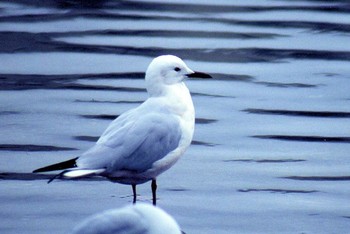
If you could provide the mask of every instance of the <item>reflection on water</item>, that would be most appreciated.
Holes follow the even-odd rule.
[[[147,97],[143,80],[144,72],[152,58],[161,54],[174,54],[184,59],[191,67],[211,74],[215,79],[208,81],[187,81],[196,105],[196,132],[190,150],[178,164],[158,179],[161,185],[159,204],[176,218],[186,233],[343,233],[349,230],[350,162],[350,121],[349,96],[350,84],[349,3],[345,1],[231,1],[227,0],[217,1],[201,0],[191,4],[186,1],[99,1],[61,0],[36,1],[17,0],[0,2],[0,159],[0,181],[4,189],[0,193],[0,233],[64,233],[86,216],[111,206],[121,206],[130,201],[130,191],[122,186],[106,184],[102,178],[91,178],[75,181],[58,181],[48,186],[45,181],[53,175],[40,175],[29,173],[35,168],[77,156],[92,145],[111,120],[123,112],[138,105]]]

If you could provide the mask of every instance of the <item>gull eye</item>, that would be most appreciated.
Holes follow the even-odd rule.
[[[174,69],[177,73],[178,72],[181,70],[179,67],[175,67]]]

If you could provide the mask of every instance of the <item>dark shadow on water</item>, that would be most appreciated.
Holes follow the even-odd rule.
[[[321,73],[314,73],[314,75],[320,75],[326,77],[341,77],[342,75],[338,73],[330,72],[323,72]]]
[[[3,115],[14,115],[19,114],[22,112],[14,111],[0,111],[0,116]]]
[[[217,122],[219,120],[214,119],[200,118],[196,118],[195,121],[196,124],[208,124]]]
[[[249,192],[262,192],[279,193],[283,194],[300,193],[312,193],[319,192],[316,190],[295,190],[277,189],[239,189],[238,192],[242,192],[246,193]]]
[[[182,188],[165,188],[164,190],[168,191],[177,192],[183,192],[190,191],[190,189]]]
[[[78,99],[76,100],[75,101],[75,102],[88,103],[104,103],[121,104],[140,104],[144,102],[142,101],[105,101],[92,99],[90,100],[82,100]]]
[[[202,146],[213,147],[215,146],[219,144],[204,142],[202,141],[192,140],[191,145],[197,145]]]
[[[142,37],[152,37],[175,38],[203,38],[242,39],[273,39],[279,37],[288,37],[285,35],[270,33],[244,32],[226,32],[220,31],[216,32],[204,31],[172,30],[153,30],[149,29],[141,30],[123,30],[105,29],[103,30],[97,30],[75,31],[43,33],[38,34],[55,38],[58,37],[84,36],[116,36],[121,37],[125,36]]]
[[[48,180],[52,178],[56,174],[43,174],[25,173],[7,172],[3,172],[1,173],[0,174],[0,180]]]
[[[256,163],[294,163],[307,161],[303,159],[263,159],[259,160],[247,159],[231,159],[229,160],[222,160],[225,162],[239,162]]]
[[[41,89],[59,89],[82,90],[108,90],[124,92],[145,92],[146,90],[142,88],[124,87],[117,87],[101,85],[89,85],[73,83],[80,79],[124,79],[128,78],[133,79],[139,79],[142,75],[142,79],[144,77],[144,73],[108,73],[106,74],[84,74],[62,75],[42,75],[30,74],[26,75],[22,74],[0,74],[0,90],[18,90]]]
[[[283,141],[292,141],[311,142],[332,143],[350,143],[350,137],[336,137],[316,136],[298,136],[280,135],[256,135],[251,137],[262,139],[282,140]]]
[[[100,85],[92,85],[76,84],[72,83],[74,84],[63,84],[56,87],[50,87],[53,89],[60,89],[79,90],[104,90],[109,91],[128,92],[145,92],[146,90],[142,88],[124,87],[116,87]]]
[[[254,77],[249,75],[245,75],[231,74],[213,73],[209,74],[216,80],[234,81],[250,82],[254,81]]]
[[[294,180],[307,181],[350,181],[350,176],[288,176],[286,177],[281,177],[281,178]]]
[[[305,117],[311,117],[330,118],[350,118],[350,112],[345,112],[325,111],[309,111],[291,110],[271,109],[262,109],[248,108],[241,111],[246,112],[252,114],[276,115],[290,116]]]
[[[143,79],[146,73],[138,72],[131,72],[129,73],[103,73],[81,74],[74,74],[54,75],[32,74],[0,74],[0,80],[5,81],[11,82],[16,82],[20,83],[29,80],[35,83],[54,82],[62,82],[75,81],[81,79],[87,79],[91,80],[106,79]]]
[[[319,86],[317,85],[310,84],[296,83],[286,83],[268,82],[254,82],[255,84],[259,84],[263,85],[267,87],[271,87],[286,88],[315,88]]]
[[[0,151],[28,151],[32,152],[51,151],[64,151],[77,150],[76,148],[64,147],[57,146],[43,145],[39,145],[25,144],[21,145],[17,144],[0,144]]]
[[[52,0],[48,2],[51,2],[56,5],[52,5],[54,6],[61,9],[84,9],[94,9],[103,8],[108,1],[109,0]]]
[[[72,137],[76,140],[83,141],[92,142],[96,142],[99,138],[100,137],[92,136],[74,136],[76,137]]]
[[[54,174],[50,174],[30,173],[26,173],[8,172],[0,172],[0,180],[25,180],[23,181],[31,180],[49,180],[59,173]],[[103,177],[100,177],[96,176],[94,177],[79,178],[69,179],[65,179],[65,181],[71,180],[88,181],[104,181],[108,180]],[[63,179],[56,179],[57,181]]]
[[[221,98],[236,98],[235,96],[223,95],[213,94],[201,93],[191,92],[191,96],[193,97],[198,96],[207,97],[218,98],[216,97]]]
[[[100,115],[80,115],[81,117],[89,119],[107,120],[112,120],[116,119],[119,115],[114,115],[102,114]]]

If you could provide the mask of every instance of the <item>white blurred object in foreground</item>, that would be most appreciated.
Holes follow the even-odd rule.
[[[182,233],[177,223],[171,216],[161,209],[149,204],[142,203],[142,204],[129,205],[119,209],[108,210],[90,217],[85,220],[81,223],[73,230],[72,234],[118,234],[122,233],[127,234],[180,234]]]

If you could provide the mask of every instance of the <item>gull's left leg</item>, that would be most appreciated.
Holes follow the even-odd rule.
[[[152,181],[151,185],[152,191],[153,205],[156,206],[156,192],[157,188],[156,179],[152,179]]]
[[[133,204],[137,203],[136,202],[136,195],[137,197],[136,192],[136,184],[132,184],[133,196]]]

